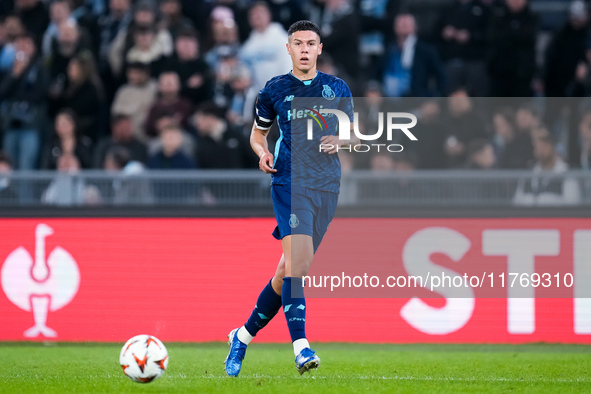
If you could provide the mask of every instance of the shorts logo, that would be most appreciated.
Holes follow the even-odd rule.
[[[332,100],[335,98],[335,94],[334,92],[329,85],[323,85],[323,89],[322,94],[324,98],[328,100]]]
[[[299,223],[299,220],[295,214],[291,214],[290,217],[289,224],[291,228],[295,228],[298,227]]]

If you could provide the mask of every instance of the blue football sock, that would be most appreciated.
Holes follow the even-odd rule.
[[[284,312],[292,341],[293,342],[299,339],[306,338],[305,331],[305,324],[306,306],[303,288],[303,282],[301,278],[293,277],[286,277],[283,279],[282,292],[282,300]]]
[[[260,293],[255,307],[251,315],[244,326],[248,332],[254,337],[258,332],[260,330],[265,327],[278,312],[282,305],[282,297],[273,290],[270,280],[269,282]]]

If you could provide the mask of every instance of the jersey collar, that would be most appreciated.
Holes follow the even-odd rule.
[[[289,73],[289,74],[292,78],[302,83],[307,86],[311,85],[316,79],[318,76],[320,72],[318,71],[316,71],[316,75],[310,80],[305,80],[305,81],[298,78],[294,75],[293,74],[291,70]]]

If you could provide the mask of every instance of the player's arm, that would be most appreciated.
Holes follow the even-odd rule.
[[[259,158],[259,168],[264,172],[269,174],[277,172],[277,170],[272,168],[274,163],[274,158],[273,154],[269,151],[268,146],[267,136],[269,132],[269,128],[265,129],[261,129],[257,124],[257,121],[255,121],[252,128],[250,138],[250,143],[253,150]]]
[[[350,125],[351,131],[351,138],[346,140],[341,138],[337,135],[333,135],[325,136],[321,137],[321,143],[324,145],[322,151],[326,153],[331,154],[337,153],[339,149],[344,148],[351,148],[355,145],[359,143],[359,140],[356,136],[354,132],[354,124],[352,121]]]

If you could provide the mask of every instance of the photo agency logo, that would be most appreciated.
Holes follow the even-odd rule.
[[[412,141],[417,141],[416,136],[409,130],[418,124],[416,116],[410,113],[400,112],[378,112],[378,130],[373,134],[363,134],[359,128],[359,112],[354,112],[353,133],[359,142],[357,143],[344,146],[336,146],[337,151],[344,150],[351,152],[357,152],[364,153],[373,151],[377,152],[386,151],[393,153],[403,152],[404,147],[398,143],[391,143],[394,139],[395,132],[403,132],[406,137]],[[307,120],[307,140],[314,140],[314,130],[315,124],[324,132],[328,131],[328,125],[324,115],[328,116],[336,116],[338,121],[338,135],[340,140],[345,141],[351,141],[351,123],[349,117],[345,112],[334,109],[320,108],[316,110],[309,107],[303,112],[312,118]],[[321,143],[319,146],[319,151],[335,148],[335,145]],[[385,131],[387,143],[377,143],[382,137]],[[401,123],[402,120],[411,121]]]

